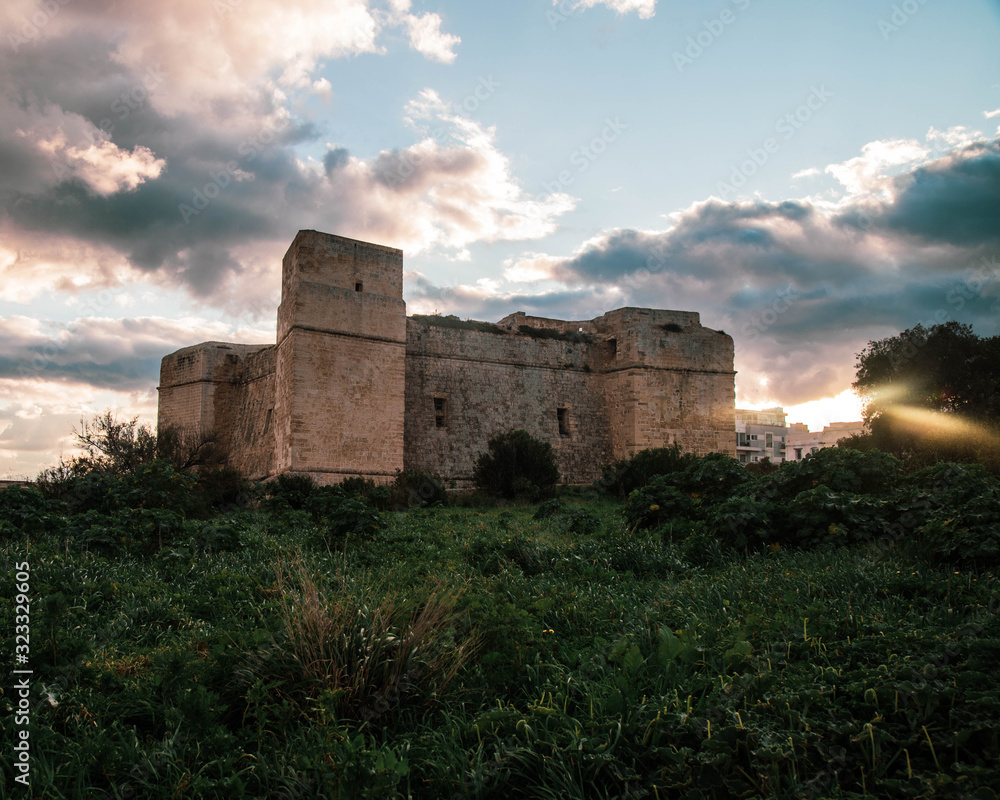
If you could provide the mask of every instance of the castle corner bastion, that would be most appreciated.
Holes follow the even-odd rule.
[[[308,474],[324,485],[357,475],[388,483],[399,470],[419,469],[434,473],[453,486],[469,486],[475,459],[494,435],[519,427],[552,444],[566,483],[588,483],[600,477],[601,466],[647,448],[677,444],[689,452],[735,454],[734,342],[728,334],[703,327],[696,312],[624,307],[587,321],[564,321],[514,313],[495,323],[464,321],[454,317],[407,315],[403,298],[403,254],[400,250],[315,231],[299,231],[284,257],[276,344],[249,345],[208,342],[177,350],[162,359],[159,388],[158,428],[171,426],[192,439],[213,434],[226,449],[230,464],[252,479],[268,479],[283,473]]]

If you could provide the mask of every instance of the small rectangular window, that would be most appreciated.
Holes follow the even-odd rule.
[[[447,427],[447,398],[439,397],[433,399],[435,422],[435,427],[439,429],[443,429]]]
[[[557,409],[557,417],[559,434],[562,436],[569,436],[570,434],[568,415],[568,408],[562,407]]]
[[[269,432],[271,427],[273,408],[268,408],[265,413],[264,428],[264,432],[265,434]]]
[[[765,447],[769,449],[773,447],[773,433],[765,433]]]
[[[362,292],[363,290],[363,283],[361,282],[356,282],[355,287],[355,291],[358,292]]]

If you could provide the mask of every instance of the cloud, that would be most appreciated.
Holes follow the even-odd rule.
[[[584,298],[600,298],[597,313],[622,305],[700,310],[704,324],[729,331],[737,341],[737,387],[747,402],[800,403],[840,393],[854,379],[855,357],[870,339],[880,339],[922,322],[926,327],[951,319],[972,323],[982,335],[1000,334],[1000,229],[1000,140],[968,141],[967,136],[953,137],[957,149],[936,157],[933,130],[925,143],[910,141],[872,143],[856,158],[829,171],[843,178],[844,195],[774,202],[761,199],[724,202],[712,198],[671,215],[667,230],[610,229],[591,237],[567,255],[530,251],[503,262],[505,285],[441,290],[424,284],[414,296],[435,301],[441,311],[458,310],[466,317],[509,312],[524,305],[542,316],[557,316],[590,306]]]
[[[449,64],[455,62],[456,54],[453,49],[461,42],[461,38],[455,35],[448,34],[441,32],[442,19],[438,14],[428,13],[420,16],[409,15],[405,18],[411,46],[420,53],[431,59]]]
[[[362,160],[334,144],[318,162],[299,154],[322,140],[323,131],[296,110],[295,93],[332,93],[310,74],[322,58],[378,51],[375,34],[393,25],[405,26],[409,3],[396,3],[392,12],[372,11],[364,2],[296,2],[281,8],[220,0],[213,3],[150,3],[115,13],[102,6],[67,4],[24,48],[0,53],[0,296],[24,303],[48,287],[65,293],[116,287],[137,279],[187,289],[196,300],[217,299],[233,312],[264,297],[256,276],[273,279],[282,253],[298,228],[318,228],[405,248],[411,254],[437,248],[449,259],[466,259],[471,243],[537,238],[548,234],[574,201],[565,194],[538,200],[521,190],[508,158],[495,147],[495,132],[459,113],[428,89],[404,113],[416,130],[411,141]],[[498,84],[474,86],[477,103],[485,102]],[[423,30],[430,48],[441,24],[432,21]],[[291,50],[274,46],[284,40],[295,42]],[[178,36],[192,47],[176,48]],[[208,69],[215,77],[198,79]]]
[[[624,14],[636,11],[641,19],[648,19],[653,17],[655,13],[656,0],[553,0],[553,5],[565,5],[569,1],[573,9],[581,8],[588,9],[599,5],[603,5],[619,14]]]
[[[247,331],[240,331],[232,326],[196,318],[173,320],[153,317],[124,319],[90,317],[59,325],[25,317],[0,318],[0,337],[5,344],[0,360],[0,379],[84,384],[94,389],[121,391],[147,391],[158,379],[160,362],[164,354],[196,342],[209,340],[246,341]]]

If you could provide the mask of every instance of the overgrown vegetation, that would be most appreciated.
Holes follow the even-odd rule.
[[[463,330],[472,330],[500,335],[508,334],[507,330],[493,323],[471,320],[464,320],[454,315],[441,315],[437,314],[425,315],[416,314],[409,317],[415,321],[429,326]]]
[[[526,325],[521,325],[517,328],[521,334],[534,338],[560,340],[575,343],[588,343],[594,340],[594,335],[581,331],[570,331],[553,328],[542,328]]]
[[[894,456],[832,448],[766,475],[753,475],[723,456],[696,458],[671,449],[644,453],[608,468],[602,500],[566,494],[537,503],[470,508],[444,507],[434,476],[405,472],[389,487],[356,477],[336,487],[318,487],[306,476],[283,476],[267,486],[241,486],[244,502],[206,511],[203,478],[158,458],[118,475],[102,470],[67,479],[64,493],[19,487],[0,492],[0,545],[5,565],[0,611],[14,618],[16,563],[29,562],[31,606],[32,797],[630,798],[996,798],[1000,777],[1000,621],[1000,484],[981,466],[943,463],[909,473]],[[13,741],[13,695],[0,696],[0,737]],[[14,627],[0,631],[0,645],[14,653]]]

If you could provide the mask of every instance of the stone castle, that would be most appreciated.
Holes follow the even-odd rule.
[[[276,345],[248,345],[206,342],[167,355],[161,362],[158,423],[198,437],[213,432],[226,447],[230,463],[254,480],[285,473],[307,473],[323,484],[358,475],[387,483],[400,470],[418,469],[435,473],[452,486],[468,486],[476,457],[495,434],[520,427],[552,444],[565,482],[588,483],[600,476],[601,466],[646,448],[678,444],[687,451],[735,453],[734,343],[730,336],[701,326],[698,313],[625,307],[588,321],[561,321],[515,313],[494,324],[434,316],[407,316],[403,299],[403,253],[399,250],[314,231],[299,231],[284,257]]]

